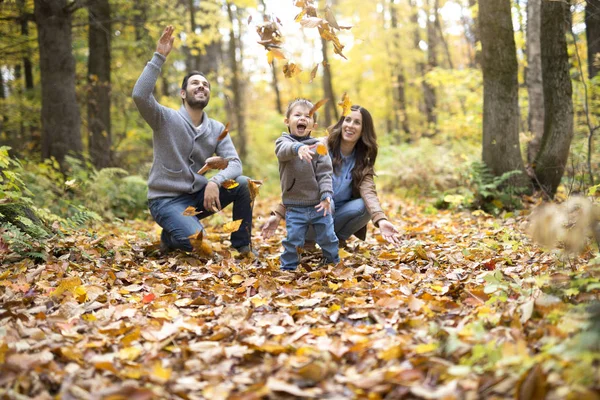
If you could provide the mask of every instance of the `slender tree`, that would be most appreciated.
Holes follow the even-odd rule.
[[[35,20],[38,28],[38,40],[40,56],[40,63],[42,98],[41,120],[42,124],[42,158],[54,157],[64,167],[65,156],[71,152],[77,155],[82,153],[82,145],[80,128],[81,124],[80,114],[75,91],[75,60],[72,53],[72,35],[71,26],[73,9],[72,4],[66,0],[34,0],[34,7]]]
[[[482,48],[482,63],[484,94],[483,113],[483,146],[482,157],[484,162],[490,169],[494,175],[499,176],[509,171],[518,170],[524,172],[524,168],[519,146],[518,125],[519,127],[517,63],[516,50],[511,15],[511,0],[479,0],[479,17]],[[515,186],[524,186],[528,182],[526,174],[521,174],[513,177],[510,183]]]
[[[88,114],[89,146],[89,151],[93,165],[99,169],[107,167],[111,164],[112,155],[111,148],[111,117],[110,113],[111,97],[111,53],[110,49],[111,43],[111,35],[110,8],[108,0],[96,0],[88,3],[89,26],[88,42],[89,46],[88,71],[88,81],[89,85],[87,110]]]
[[[323,80],[322,80],[324,95],[330,100],[325,104],[324,113],[324,126],[328,126],[339,119],[339,114],[336,106],[336,98],[333,87],[332,81],[331,66],[329,62],[328,55],[327,44],[326,40],[321,37],[323,63]]]
[[[532,136],[527,148],[527,160],[529,164],[532,164],[539,150],[544,131],[544,102],[542,76],[541,43],[541,0],[528,0],[527,7],[527,29],[526,36],[527,44],[526,48],[527,58],[526,80],[528,93],[529,112],[528,115],[528,126]]]
[[[233,96],[233,107],[234,117],[236,122],[237,134],[233,139],[241,159],[245,159],[247,155],[247,145],[246,128],[244,104],[242,100],[244,98],[243,91],[243,85],[241,79],[241,67],[238,61],[236,53],[242,42],[236,36],[234,28],[236,18],[233,11],[234,6],[231,2],[227,1],[226,7],[231,26],[229,34],[229,58],[232,75],[231,85],[231,89]]]
[[[585,16],[586,30],[586,35],[588,47],[588,73],[590,79],[594,78],[600,70],[600,0],[586,0]]]
[[[438,40],[435,22],[434,20],[437,14],[438,0],[428,0],[427,12],[428,16],[426,24],[427,32],[427,65],[424,71],[422,83],[427,119],[427,135],[430,136],[437,134],[437,114],[436,109],[437,105],[437,101],[435,89],[432,85],[427,82],[425,75],[437,66],[437,54]]]
[[[394,114],[399,121],[402,127],[402,130],[408,138],[411,134],[409,120],[407,111],[406,92],[406,78],[402,60],[399,49],[400,35],[398,31],[399,27],[398,20],[397,5],[395,0],[391,0],[390,7],[391,26],[393,33],[393,46],[394,50],[392,56],[392,73],[395,74],[394,79],[395,89],[393,98],[396,103]]]
[[[567,163],[573,132],[573,112],[572,87],[569,71],[569,57],[567,49],[566,33],[569,28],[570,18],[569,4],[562,2],[542,0],[541,11],[541,46],[543,89],[545,114],[544,131],[540,149],[535,161],[535,174],[540,185],[549,196],[553,197],[559,185]]]

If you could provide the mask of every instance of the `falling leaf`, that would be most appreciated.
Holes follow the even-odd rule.
[[[316,103],[313,106],[310,110],[309,112],[309,116],[312,117],[317,111],[320,108],[330,99],[326,98],[325,98],[320,100]]]
[[[221,186],[226,189],[231,189],[235,188],[239,186],[239,183],[236,181],[232,179],[229,179],[222,182]]]
[[[223,131],[221,133],[217,138],[217,141],[220,141],[224,139],[229,132],[230,122],[227,122],[225,126]],[[223,169],[222,167],[221,169]],[[208,163],[208,160],[207,161]]]
[[[320,142],[316,144],[316,151],[318,155],[324,156],[328,154],[327,146],[324,143]]]
[[[287,63],[282,67],[284,75],[287,78],[291,78],[299,74],[302,70],[299,66],[293,63]]]
[[[258,195],[260,186],[264,183],[260,180],[255,180],[249,179],[248,182],[248,187],[249,189],[251,202],[253,202],[257,195]]]
[[[269,64],[272,64],[274,59],[280,59],[285,60],[286,58],[284,54],[279,50],[274,48],[272,48],[268,51],[267,55],[267,59]]]
[[[247,22],[247,23],[249,26],[252,20],[252,15],[249,15]]]
[[[338,106],[342,107],[342,116],[346,116],[350,114],[352,104],[349,97],[345,91],[340,102],[338,102]]]
[[[192,247],[194,251],[202,256],[212,256],[213,252],[212,248],[210,244],[203,240],[203,231],[200,231],[195,234],[190,235],[188,238]]]
[[[230,233],[238,231],[243,221],[244,220],[241,219],[233,221],[224,224],[221,230],[225,233]]]
[[[299,21],[300,25],[301,25],[306,28],[314,28],[320,26],[324,21],[323,19],[315,17],[309,17],[303,19]]]
[[[309,81],[311,84],[316,77],[316,76],[318,69],[319,64],[316,64],[314,68],[312,70],[310,76],[310,81]]]
[[[222,170],[226,168],[227,168],[229,162],[228,160],[218,156],[214,156],[207,159],[206,158],[205,165],[197,172],[201,175],[211,169],[217,169]]]
[[[187,216],[194,216],[202,213],[202,211],[197,211],[197,209],[196,208],[192,206],[188,206],[183,212],[182,215]]]

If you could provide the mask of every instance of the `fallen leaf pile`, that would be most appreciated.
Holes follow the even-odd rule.
[[[481,212],[436,211],[391,199],[384,205],[391,220],[404,229],[402,244],[398,249],[381,241],[371,224],[367,242],[350,239],[338,265],[319,266],[320,254],[305,254],[297,272],[283,272],[278,269],[284,226],[269,241],[259,238],[259,227],[273,203],[262,199],[256,203],[253,244],[260,256],[244,258],[228,247],[231,227],[207,218],[205,236],[195,239],[212,244],[212,255],[173,252],[161,257],[157,251],[159,232],[153,223],[137,221],[99,227],[48,242],[48,260],[37,264],[28,259],[3,265],[0,274],[0,397],[13,399],[258,399],[262,398],[467,399],[533,399],[598,398],[600,375],[598,341],[589,343],[587,303],[599,300],[600,276],[595,247],[587,246],[581,256],[563,260],[556,254],[544,252],[525,237],[525,216],[493,217]]]

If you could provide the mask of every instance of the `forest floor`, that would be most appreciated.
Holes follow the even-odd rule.
[[[280,243],[285,231],[283,223],[274,238],[261,240],[258,217],[254,225],[254,241],[259,257],[242,258],[229,250],[226,223],[231,211],[208,222],[204,242],[212,244],[213,256],[174,252],[162,257],[157,253],[159,230],[153,222],[131,221],[99,226],[48,242],[48,259],[42,262],[27,259],[4,264],[0,272],[0,397],[14,399],[258,399],[262,398],[373,399],[502,399],[507,398],[534,399],[600,399],[600,356],[597,331],[590,330],[589,307],[600,295],[600,272],[595,245],[586,247],[584,254],[561,261],[561,255],[541,250],[525,234],[528,211],[496,217],[480,212],[441,211],[389,197],[384,205],[393,222],[403,227],[402,245],[397,248],[382,242],[371,224],[367,242],[351,240],[338,265],[319,267],[319,254],[305,256],[298,272],[279,271]],[[272,201],[257,201],[255,215],[267,215]]]

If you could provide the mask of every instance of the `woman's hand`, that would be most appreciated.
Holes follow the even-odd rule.
[[[400,233],[396,227],[392,223],[387,220],[381,220],[378,225],[382,236],[386,241],[392,244],[396,245],[400,245]]]
[[[261,228],[261,234],[263,238],[267,239],[271,237],[274,233],[276,229],[280,222],[281,218],[277,215],[271,215],[267,221]]]

